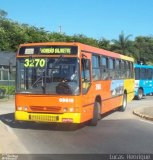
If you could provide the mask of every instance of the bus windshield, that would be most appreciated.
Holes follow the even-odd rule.
[[[80,73],[79,60],[76,58],[66,58],[62,56],[61,57],[55,58],[21,58],[17,60],[17,70],[18,74],[17,81],[17,93],[42,94],[59,94],[78,95],[80,92],[80,79],[79,77]]]

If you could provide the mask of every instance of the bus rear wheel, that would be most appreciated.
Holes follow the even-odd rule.
[[[100,103],[96,101],[95,100],[93,112],[93,117],[89,122],[89,126],[96,126],[98,122],[98,120],[102,119],[101,118],[100,107]]]
[[[122,107],[121,105],[119,108],[119,109],[122,113],[123,112],[126,110],[127,104],[127,96],[125,92],[123,95]]]
[[[143,98],[143,91],[140,87],[140,89],[138,89],[138,92],[137,99],[140,100]]]

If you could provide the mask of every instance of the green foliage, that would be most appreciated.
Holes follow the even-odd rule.
[[[117,52],[120,53],[127,55],[129,55],[129,48],[131,47],[132,43],[133,42],[129,41],[129,39],[132,35],[125,36],[123,32],[121,32],[120,36],[119,34],[119,38],[120,39],[116,40],[115,39],[111,41],[113,42],[111,49],[112,47],[112,50]]]
[[[111,48],[111,44],[110,41],[104,38],[103,38],[99,40],[98,43],[98,47],[101,48],[108,50],[112,49]]]
[[[10,50],[9,41],[6,30],[3,30],[5,29],[0,26],[0,50],[5,51],[6,50]]]
[[[0,91],[2,89],[3,90],[5,95],[14,95],[15,93],[15,86],[0,86]]]
[[[35,42],[78,42],[105,49],[108,50],[123,54],[125,55],[134,57],[136,61],[143,57],[147,60],[149,64],[153,62],[153,37],[149,36],[139,36],[134,39],[136,40],[130,40],[131,35],[127,35],[126,37],[122,31],[119,35],[118,39],[108,40],[104,38],[99,39],[99,40],[92,38],[86,36],[81,34],[76,34],[72,36],[67,35],[63,33],[51,32],[45,31],[44,28],[38,28],[34,26],[30,26],[27,24],[19,24],[19,23],[6,18],[7,14],[5,11],[0,9],[0,51],[17,51],[19,44]]]
[[[86,35],[78,34],[74,34],[76,35],[72,36],[72,38],[74,42],[78,42],[93,46],[98,47],[98,41],[95,39],[84,36]]]
[[[3,10],[0,9],[0,18],[5,18],[7,16],[7,12]]]
[[[134,44],[136,49],[137,49],[137,59],[144,58],[148,61],[153,61],[153,37],[146,37],[138,36],[140,37],[136,37],[135,42]]]

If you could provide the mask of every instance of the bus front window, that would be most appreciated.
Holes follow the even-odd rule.
[[[80,78],[79,60],[76,58],[69,58],[61,57],[59,58],[45,58],[41,59],[34,58],[30,59],[24,58],[26,59],[18,59],[17,64],[17,75],[18,73],[17,80],[17,93],[41,94],[59,94],[78,95],[80,92]]]

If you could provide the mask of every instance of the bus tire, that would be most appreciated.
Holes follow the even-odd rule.
[[[96,126],[98,122],[98,120],[99,120],[101,116],[100,111],[100,103],[96,101],[95,100],[93,112],[93,117],[89,122],[89,126]]]
[[[138,92],[137,99],[140,100],[143,98],[143,91],[140,87],[138,90]]]
[[[127,104],[127,94],[125,93],[124,92],[123,97],[122,106],[119,107],[119,111],[124,112],[126,110]]]

